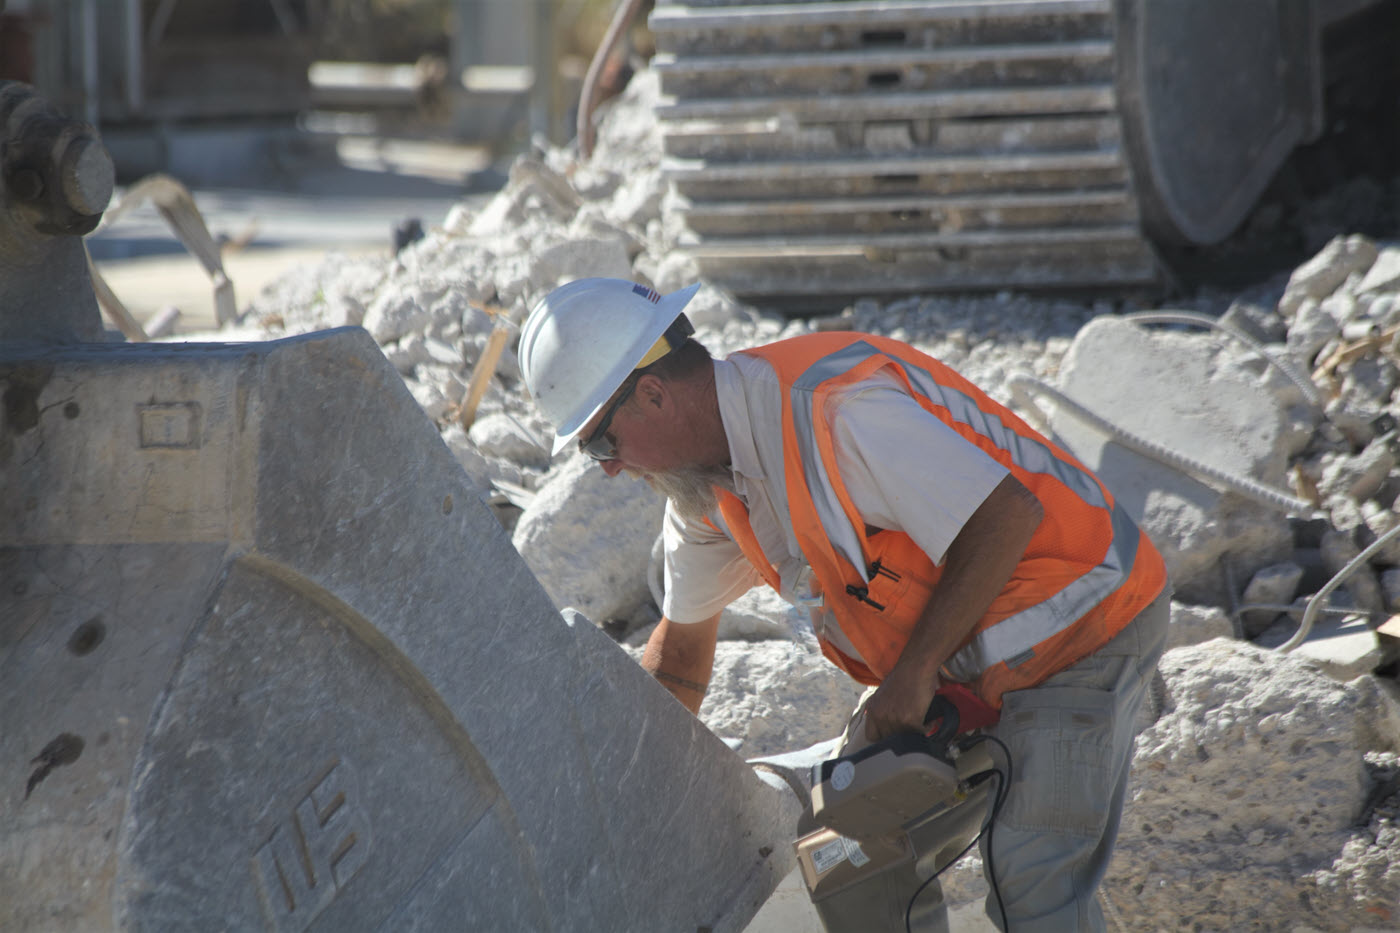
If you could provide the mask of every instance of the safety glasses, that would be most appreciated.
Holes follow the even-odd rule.
[[[609,427],[616,411],[631,395],[635,388],[637,380],[633,379],[627,383],[624,390],[608,408],[598,426],[588,438],[579,438],[578,443],[579,449],[588,456],[598,461],[616,460],[617,452],[615,441],[607,433]]]

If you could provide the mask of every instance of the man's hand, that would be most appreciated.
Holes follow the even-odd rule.
[[[926,677],[907,667],[902,668],[898,663],[865,704],[865,739],[872,743],[901,732],[923,732],[923,721],[940,683],[938,676]]]

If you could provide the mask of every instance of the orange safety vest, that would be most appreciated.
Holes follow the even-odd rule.
[[[1003,692],[1031,687],[1101,648],[1158,595],[1166,584],[1165,564],[1156,549],[1092,472],[946,365],[900,342],[865,334],[824,333],[804,336],[741,352],[766,361],[775,370],[783,395],[783,458],[790,522],[825,605],[861,658],[850,657],[817,632],[824,655],[858,681],[876,685],[891,671],[943,572],[909,536],[899,531],[868,529],[854,507],[837,470],[832,431],[823,413],[828,394],[887,368],[922,407],[1009,470],[1043,504],[1044,516],[1008,583],[942,669],[946,679],[968,683],[985,702],[999,708]],[[763,554],[739,497],[722,491],[719,508],[730,535],[767,583],[780,590],[777,571]],[[861,546],[864,567],[856,567],[832,542],[828,529],[846,521]],[[931,464],[929,482],[937,482],[936,464]]]

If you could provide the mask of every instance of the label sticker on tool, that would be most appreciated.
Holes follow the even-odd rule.
[[[854,765],[849,761],[842,761],[832,770],[831,781],[832,787],[838,791],[845,791],[851,784],[855,774]]]
[[[859,868],[870,862],[870,858],[865,854],[856,840],[842,837],[846,855],[852,863],[853,867]]]
[[[822,874],[828,871],[847,859],[847,852],[843,839],[839,838],[812,852],[812,861],[817,873]]]

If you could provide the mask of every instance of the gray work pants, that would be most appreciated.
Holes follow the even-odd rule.
[[[1001,904],[994,893],[988,895],[986,912],[999,929],[1023,933],[1056,933],[1060,931],[1104,931],[1105,923],[1096,895],[1116,842],[1134,749],[1135,721],[1166,643],[1171,596],[1170,587],[1099,651],[1032,688],[1005,693],[1000,722],[988,731],[1008,746],[1013,776],[995,827],[979,843],[985,873],[994,871]],[[881,873],[815,905],[828,933],[903,931],[906,905],[933,869],[916,828],[910,833],[921,858]],[[940,888],[936,880],[920,893],[910,922],[913,933],[947,933],[947,915]],[[861,735],[865,717],[857,713],[842,741]],[[1000,763],[1004,758],[997,749],[992,757]]]

